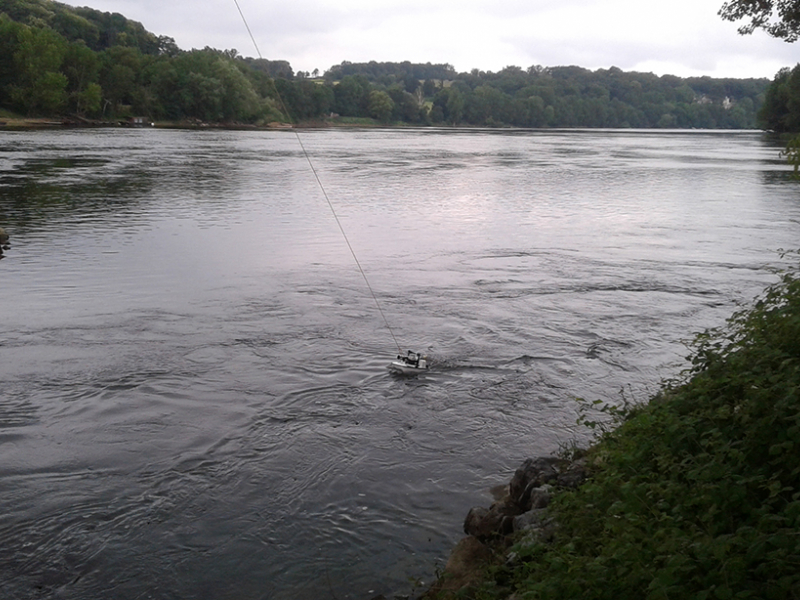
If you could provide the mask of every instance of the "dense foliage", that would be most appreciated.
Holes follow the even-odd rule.
[[[439,91],[433,99],[432,120],[437,121],[441,117],[448,121],[485,125],[500,123],[534,127],[572,127],[755,128],[755,117],[766,83],[761,80],[714,79],[707,77],[685,79],[668,75],[660,77],[649,73],[627,73],[613,67],[607,70],[590,71],[579,67],[561,67],[545,68],[536,66],[525,70],[511,66],[495,74],[475,71],[461,76],[450,87]]]
[[[156,120],[255,123],[283,120],[319,120],[335,114],[344,119],[423,124],[536,127],[754,128],[768,80],[661,77],[646,73],[626,73],[616,68],[592,71],[576,67],[508,67],[497,73],[476,71],[459,74],[449,64],[375,63],[344,63],[331,67],[322,78],[311,79],[309,73],[294,73],[288,62],[244,58],[235,50],[180,50],[170,37],[157,37],[123,16],[84,8],[74,8],[49,0],[6,0],[0,8],[0,108],[31,116],[76,115],[80,117],[113,119],[136,115]]]
[[[800,132],[800,64],[793,69],[785,68],[779,71],[772,83],[767,90],[764,101],[759,114],[760,122],[764,128],[779,133],[795,133]]]
[[[744,35],[753,33],[757,29],[762,29],[772,36],[783,39],[788,42],[794,42],[800,39],[800,0],[727,0],[719,11],[721,18],[731,21],[750,20],[739,28],[739,33]],[[800,64],[791,71],[787,68],[780,71],[767,91],[766,100],[759,112],[759,126],[779,134],[800,133]],[[796,177],[800,177],[800,136],[796,136],[790,140],[784,153],[789,163],[793,165]]]
[[[89,117],[117,118],[133,115],[145,115],[157,119],[197,119],[211,121],[250,121],[279,118],[267,60],[260,70],[250,67],[232,51],[225,52],[209,49],[187,52],[180,51],[171,38],[154,36],[140,25],[118,14],[103,13],[89,8],[74,8],[48,0],[14,0],[3,3],[0,15],[0,107],[31,116],[60,116],[66,114]]]
[[[449,64],[417,64],[406,61],[400,63],[371,61],[367,63],[353,63],[349,61],[345,61],[332,67],[325,73],[325,79],[332,82],[340,80],[344,77],[349,76],[362,75],[371,81],[389,85],[397,81],[401,81],[407,84],[407,91],[414,92],[420,81],[429,80],[451,80],[456,78],[457,74],[453,66]]]
[[[730,21],[737,21],[749,18],[749,22],[739,28],[740,34],[751,34],[757,29],[761,29],[767,32],[771,36],[784,39],[788,42],[795,42],[800,36],[800,2],[796,0],[731,0],[725,2],[719,12],[721,17]]]
[[[623,71],[615,67],[593,71],[577,67],[508,67],[496,73],[475,70],[457,75],[449,64],[372,63],[345,63],[331,68],[325,76],[328,80],[341,76],[338,86],[346,83],[349,89],[360,88],[356,95],[367,98],[370,86],[385,89],[395,104],[392,119],[405,121],[488,126],[510,125],[520,127],[755,128],[757,112],[768,84],[767,80],[749,79],[684,78]],[[366,99],[360,103],[335,102],[334,110],[342,115],[355,116],[362,114]]]
[[[795,179],[800,179],[800,93],[800,63],[792,69],[786,68],[779,71],[774,80],[767,90],[764,102],[759,112],[759,125],[763,128],[785,137],[793,135],[788,141],[786,148],[782,153],[786,158],[788,163],[793,166]]]
[[[605,433],[590,453],[594,474],[580,489],[559,495],[550,509],[559,524],[554,543],[522,542],[517,546],[517,563],[496,568],[476,598],[502,598],[516,592],[515,598],[611,599],[726,598],[800,599],[800,270],[792,269],[765,292],[752,308],[734,315],[725,328],[704,333],[694,343],[691,369],[684,379],[669,384],[650,403],[627,412],[620,426]]]

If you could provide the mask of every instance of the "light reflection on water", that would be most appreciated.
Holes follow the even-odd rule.
[[[353,130],[300,132],[400,344],[431,354],[433,371],[421,379],[393,378],[384,368],[396,350],[291,132],[203,132],[131,131],[4,133],[0,137],[0,224],[12,234],[12,248],[0,263],[0,382],[0,445],[5,460],[0,468],[0,572],[6,597],[360,598],[408,591],[410,578],[429,579],[456,539],[469,506],[489,503],[488,488],[505,481],[525,457],[551,452],[576,435],[574,397],[619,401],[621,388],[640,400],[656,389],[659,378],[676,374],[690,333],[718,324],[773,279],[765,267],[778,261],[776,250],[797,245],[800,202],[776,149],[758,134],[573,131],[518,132]]]

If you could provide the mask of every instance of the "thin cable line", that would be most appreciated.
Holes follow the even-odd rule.
[[[348,238],[340,220],[334,209],[333,205],[305,148],[305,147],[295,129],[297,140],[304,154],[322,192],[327,202],[335,220],[351,253],[356,264],[368,288],[378,310],[381,315],[386,326],[398,349],[398,352],[402,352],[401,348],[389,323],[384,313],[373,289]]]
[[[293,132],[320,189],[327,203],[341,233],[362,276],[381,316],[399,352],[402,352],[401,348],[384,312],[348,237],[321,180],[308,152],[303,143],[297,129],[293,127]],[[237,0],[233,0],[236,6],[253,43],[259,58],[264,60],[241,8]],[[282,108],[285,115],[291,119],[290,114],[277,87],[271,77],[272,83]]]
[[[260,51],[255,39],[253,35],[237,0],[233,0],[241,17],[251,39],[253,43],[257,53],[260,59],[264,59],[263,58]]]

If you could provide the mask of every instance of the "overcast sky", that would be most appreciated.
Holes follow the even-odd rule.
[[[519,67],[576,65],[594,70],[614,66],[626,71],[640,71],[683,76],[708,75],[714,77],[773,77],[779,68],[800,63],[800,42],[791,45],[758,32],[749,36],[738,35],[737,24],[724,21],[716,14],[724,0],[674,0],[658,2],[639,0],[237,0],[264,58],[289,61],[295,70],[322,72],[341,62],[394,61],[449,63],[459,72],[474,70],[497,71],[512,64]],[[152,33],[173,37],[181,49],[210,47],[237,50],[245,56],[258,56],[233,0],[66,0],[67,4],[118,13],[140,22]]]

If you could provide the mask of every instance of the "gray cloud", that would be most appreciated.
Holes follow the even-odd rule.
[[[673,0],[669,3],[644,3],[639,0],[511,0],[500,3],[493,0],[299,0],[290,3],[238,0],[265,58],[288,60],[296,70],[326,69],[345,60],[356,62],[372,60],[449,62],[459,70],[498,70],[510,64],[525,67],[535,64],[550,66],[573,64],[593,69],[616,66],[624,70],[643,69],[680,75],[747,76],[772,77],[779,67],[795,65],[798,48],[760,33],[745,37],[738,35],[735,24],[724,22],[716,15],[722,0]],[[172,36],[183,49],[208,46],[224,49],[235,48],[244,55],[256,55],[233,0],[212,0],[200,3],[183,0],[67,0],[70,5],[88,4],[99,10],[117,12],[138,21],[155,34]]]

